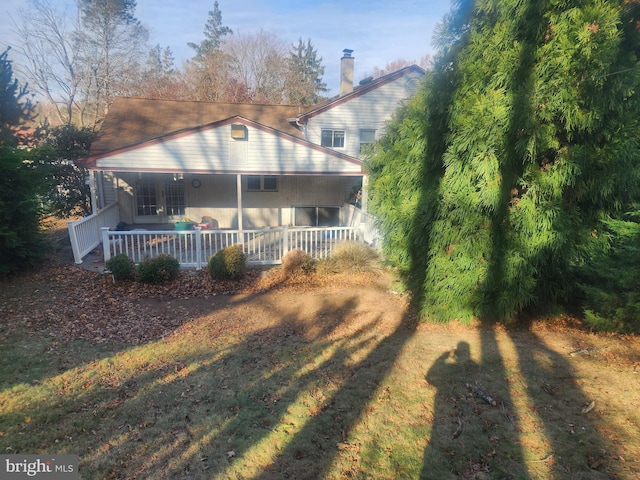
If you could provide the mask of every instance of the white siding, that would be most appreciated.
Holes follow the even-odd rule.
[[[231,125],[224,125],[217,128],[206,129],[129,150],[97,160],[96,167],[110,169],[171,171],[230,172],[280,173],[285,172],[308,173],[336,173],[357,174],[361,172],[361,167],[358,163],[345,160],[337,156],[325,153],[304,143],[250,126],[248,128],[248,140],[235,140],[231,138]]]
[[[386,122],[390,120],[394,112],[398,109],[402,102],[414,94],[422,77],[419,73],[410,73],[400,78],[331,108],[309,119],[306,134],[309,141],[316,144],[321,144],[321,133],[322,129],[345,130],[345,148],[335,148],[336,151],[358,158],[360,154],[359,149],[359,129],[376,129],[376,139],[381,135],[384,129]]]

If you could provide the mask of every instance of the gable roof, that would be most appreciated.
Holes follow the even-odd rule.
[[[294,117],[301,111],[299,106],[226,103],[218,103],[153,99],[129,97],[116,97],[113,102],[98,134],[98,138],[91,144],[90,157],[137,145],[181,131],[200,127],[238,116],[293,136],[303,138],[302,133],[286,119]]]
[[[422,76],[426,73],[422,68],[416,65],[412,65],[385,75],[371,81],[363,80],[350,92],[340,96],[335,97],[313,107],[305,112],[298,115],[297,118],[299,122],[304,123],[310,118],[334,107],[349,101],[381,86],[394,81],[402,77],[414,73]]]

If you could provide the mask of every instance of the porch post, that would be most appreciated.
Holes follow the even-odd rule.
[[[109,234],[109,227],[101,227],[102,243],[104,259],[105,263],[111,258],[111,248]]]
[[[363,175],[362,180],[361,202],[361,211],[367,213],[368,193],[368,175]]]
[[[96,179],[94,170],[89,170],[88,175],[87,184],[88,182],[90,190],[91,206],[91,211],[95,214],[99,209],[97,204],[96,185]]]
[[[242,194],[242,187],[241,174],[237,174],[237,192],[238,226],[238,230],[243,231],[243,217]]]
[[[79,242],[77,236],[76,230],[74,227],[74,221],[67,221],[67,226],[75,262],[77,264],[81,264],[83,261],[80,252]]]

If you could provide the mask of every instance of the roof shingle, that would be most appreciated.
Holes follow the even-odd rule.
[[[117,97],[112,104],[95,141],[91,147],[91,155],[98,155],[138,144],[177,132],[206,125],[236,116],[242,117],[294,136],[302,138],[302,133],[286,119],[296,117],[301,111],[301,107],[296,106],[228,103],[215,103],[122,97]]]

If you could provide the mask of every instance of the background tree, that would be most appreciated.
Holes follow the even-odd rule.
[[[420,58],[420,61],[412,60],[408,60],[403,58],[399,58],[386,64],[384,68],[381,68],[377,66],[374,67],[371,73],[365,75],[365,78],[371,76],[375,79],[409,66],[416,65],[425,70],[432,68],[433,60],[429,54],[426,54]]]
[[[284,79],[286,78],[287,66],[286,58],[287,51],[285,42],[273,33],[262,30],[254,34],[243,34],[239,33],[225,43],[224,50],[228,55],[231,74],[239,83],[246,86],[251,102],[279,104],[283,102],[285,95]]]
[[[195,50],[195,54],[194,61],[199,62],[203,62],[207,57],[220,51],[223,39],[228,35],[233,33],[232,29],[227,26],[222,25],[222,12],[220,11],[218,1],[215,0],[213,10],[208,12],[208,17],[204,31],[204,39],[198,44],[188,42],[188,46]]]
[[[215,0],[213,10],[209,11],[204,33],[204,39],[198,44],[188,42],[188,46],[194,49],[195,53],[194,57],[186,63],[184,75],[184,98],[189,100],[217,102],[240,102],[248,100],[248,94],[247,87],[236,79],[232,74],[229,55],[222,50],[223,42],[227,36],[233,34],[232,29],[222,24],[222,13],[219,8],[219,4]]]
[[[81,128],[68,124],[52,128],[35,149],[28,154],[35,168],[47,182],[48,187],[42,195],[42,203],[47,213],[63,218],[73,215],[88,215],[92,213],[90,188],[88,182],[88,171],[75,165],[74,161],[88,155],[90,147],[97,134],[93,129],[86,127]]]
[[[312,105],[318,102],[322,94],[328,91],[326,83],[322,82],[325,68],[322,64],[322,58],[317,58],[317,51],[313,46],[309,38],[306,43],[300,38],[297,45],[292,45],[289,58],[289,71],[285,81],[286,97],[287,103],[294,104]]]
[[[508,0],[504,2],[462,1],[441,29],[442,52],[423,91],[397,120],[371,163],[373,206],[381,217],[389,240],[386,248],[403,247],[396,258],[405,269],[424,315],[439,320],[479,318],[507,321],[527,308],[549,306],[576,293],[576,276],[590,261],[590,255],[607,243],[602,221],[618,215],[639,196],[638,99],[637,51],[638,47],[637,14],[626,1],[585,1],[578,7],[563,3]],[[399,185],[394,196],[409,200],[400,219],[396,220],[389,192],[391,184]],[[409,155],[415,162],[402,161],[399,155]],[[384,161],[404,168],[386,168]]]
[[[40,177],[24,158],[21,152],[13,147],[18,141],[11,137],[32,116],[33,108],[28,99],[28,91],[26,86],[20,86],[14,77],[8,50],[0,54],[0,275],[12,274],[27,267],[35,265],[45,252],[43,236],[40,229],[40,212],[38,195],[44,191]]]
[[[78,16],[65,10],[57,10],[48,0],[30,0],[27,8],[21,10],[21,24],[15,26],[20,42],[20,49],[23,59],[22,66],[23,72],[33,85],[35,90],[45,98],[49,104],[56,107],[52,111],[55,123],[69,123],[75,120],[81,98],[82,80],[78,66],[79,46],[74,37],[79,29]]]
[[[93,126],[101,119],[114,95],[127,93],[127,79],[133,77],[144,59],[148,32],[135,17],[136,2],[132,0],[79,0],[73,13],[46,0],[30,0],[27,8],[21,11],[22,24],[15,26],[21,41],[21,53],[24,58],[25,76],[32,82],[36,91],[57,107],[56,123],[72,123]]]
[[[183,74],[176,68],[173,53],[169,47],[163,48],[158,44],[149,51],[147,60],[145,64],[141,65],[139,72],[127,80],[128,84],[127,89],[130,95],[152,98],[167,99],[180,99],[185,97],[186,86],[183,78]]]
[[[87,104],[83,112],[83,125],[93,125],[106,114],[109,105],[115,95],[126,93],[126,78],[136,70],[142,58],[144,58],[148,32],[135,17],[136,0],[80,0],[80,10],[82,29],[76,36],[81,47],[80,52],[84,90]]]
[[[13,76],[13,72],[12,61],[8,58],[9,51],[8,47],[4,52],[0,53],[0,145],[16,146],[17,142],[17,135],[19,135],[25,124],[33,119],[34,111],[34,105],[32,105],[29,93],[26,85],[21,86]]]
[[[250,96],[247,86],[234,76],[231,66],[231,57],[226,52],[220,51],[209,55],[200,62],[188,61],[185,65],[183,80],[183,94],[182,98],[187,100],[217,102],[250,102]]]

